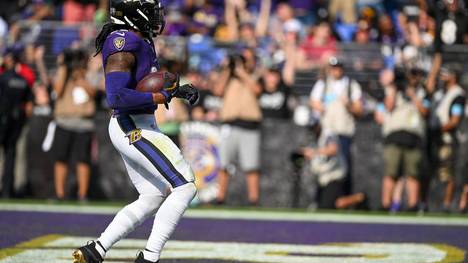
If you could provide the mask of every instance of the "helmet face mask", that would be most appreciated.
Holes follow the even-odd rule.
[[[161,35],[165,27],[165,25],[164,8],[160,2],[158,2],[154,9],[154,14],[153,33],[155,35]]]
[[[111,22],[115,24],[125,25],[150,37],[154,37],[161,34],[164,29],[165,24],[164,13],[164,9],[158,0],[112,0],[110,11]]]

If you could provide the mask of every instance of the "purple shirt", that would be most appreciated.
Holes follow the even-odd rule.
[[[118,52],[127,52],[132,53],[135,57],[136,65],[131,74],[131,79],[130,83],[126,88],[131,89],[135,89],[137,83],[148,74],[159,70],[159,65],[156,52],[153,44],[150,40],[140,37],[133,32],[126,30],[118,30],[110,33],[104,44],[102,52],[104,68],[106,64],[109,56]],[[134,108],[136,107],[122,107],[113,109],[118,113],[153,113],[157,106],[155,105],[141,105],[142,107]],[[106,87],[108,92],[112,87]],[[139,94],[135,94],[137,97]]]

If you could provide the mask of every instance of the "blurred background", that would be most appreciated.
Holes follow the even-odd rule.
[[[182,101],[173,100],[168,111],[161,106],[156,113],[159,128],[179,145],[195,171],[199,189],[196,204],[274,207],[299,207],[313,209],[353,209],[424,212],[464,212],[468,197],[467,124],[465,116],[465,91],[468,84],[468,4],[463,0],[291,0],[164,0],[167,26],[163,35],[157,37],[155,43],[162,69],[181,74],[182,82],[192,82],[202,92],[198,106],[190,108]],[[110,143],[107,127],[111,112],[106,105],[101,56],[94,56],[94,38],[108,18],[108,0],[3,0],[0,12],[0,92],[1,192],[3,198],[47,199],[54,203],[63,200],[131,200],[137,196],[118,153]],[[64,82],[56,78],[58,65],[66,65],[67,73]]]

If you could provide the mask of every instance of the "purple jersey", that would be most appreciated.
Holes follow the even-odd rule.
[[[107,38],[102,49],[103,63],[104,67],[106,65],[108,57],[113,54],[119,52],[127,52],[132,53],[135,57],[136,65],[132,73],[131,85],[127,88],[134,89],[139,81],[148,74],[159,70],[159,65],[155,49],[153,44],[150,40],[140,37],[133,32],[126,30],[118,30],[111,33]],[[153,113],[157,106],[155,105],[144,105],[143,107],[138,109],[124,108],[117,108],[113,110],[118,113]]]

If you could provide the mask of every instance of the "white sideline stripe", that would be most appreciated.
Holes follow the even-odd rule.
[[[190,218],[223,219],[257,220],[278,221],[294,221],[317,222],[365,223],[396,224],[440,225],[445,226],[468,226],[468,217],[464,218],[460,217],[441,217],[421,216],[417,217],[405,216],[377,215],[338,214],[330,213],[296,212],[274,211],[249,211],[205,209],[202,210],[190,209],[185,213],[185,217]],[[0,205],[0,211],[22,211],[45,212],[68,213],[91,214],[101,214],[105,215],[114,214],[120,210],[120,207],[98,206],[62,205],[34,204],[12,204],[4,203]]]
[[[356,223],[370,223],[393,224],[435,225],[454,226],[468,226],[468,218],[444,218],[416,216],[412,217],[385,215],[358,215],[348,214],[318,213],[308,212],[300,213],[294,212],[290,213],[286,212],[260,211],[235,211],[201,210],[188,210],[185,217],[196,218],[231,219],[261,220],[276,221],[295,221],[318,222]]]

